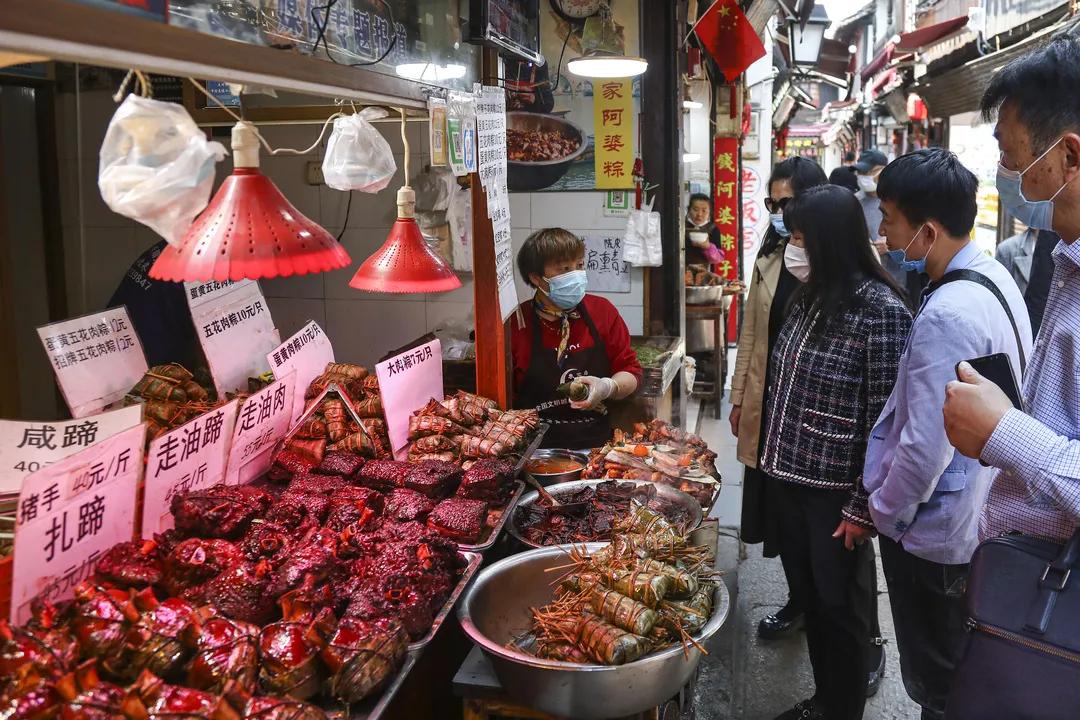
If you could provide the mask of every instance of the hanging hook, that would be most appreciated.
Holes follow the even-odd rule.
[[[135,71],[132,69],[127,72],[118,89],[112,97],[115,102],[119,103],[124,98],[129,84],[134,75]]]

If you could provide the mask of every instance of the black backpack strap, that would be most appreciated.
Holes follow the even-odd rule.
[[[990,291],[998,301],[1004,310],[1012,326],[1017,346],[1020,362],[1021,378],[1026,372],[1026,358],[1021,336],[1011,308],[998,286],[986,276],[976,271],[968,269],[960,269],[949,272],[938,281],[929,285],[926,291],[926,297],[941,287],[949,283],[962,280],[976,283]]]

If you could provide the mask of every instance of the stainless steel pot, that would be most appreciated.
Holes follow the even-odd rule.
[[[645,480],[616,480],[620,483],[630,483],[638,485],[651,484],[657,488],[657,495],[685,508],[689,515],[689,524],[686,530],[686,535],[699,527],[703,518],[702,506],[690,495],[670,486]],[[525,538],[517,525],[517,512],[519,508],[535,504],[539,494],[534,490],[523,495],[513,509],[513,513],[506,523],[506,527],[510,534],[524,545],[534,548],[543,547]],[[548,491],[558,500],[560,494],[594,486],[607,480],[589,479],[562,483],[548,487]]]
[[[690,646],[685,657],[683,647],[676,645],[621,666],[580,665],[540,659],[508,649],[506,644],[529,628],[530,608],[544,605],[552,600],[552,573],[544,570],[566,564],[571,544],[533,550],[509,557],[481,571],[464,595],[458,611],[460,625],[489,659],[504,691],[516,701],[529,707],[556,716],[592,720],[632,715],[656,706],[676,695],[695,673],[701,657],[700,649]],[[728,616],[730,601],[725,585],[719,582],[716,592],[713,615],[695,640],[703,644],[718,632]],[[592,552],[605,544],[596,543],[585,546]]]
[[[538,113],[515,111],[506,113],[507,128],[528,131],[556,132],[574,139],[578,144],[575,150],[568,155],[557,160],[531,161],[507,160],[507,185],[510,192],[524,192],[541,190],[552,185],[563,177],[569,169],[571,164],[577,160],[585,153],[588,146],[585,132],[580,126],[562,117]]]
[[[553,459],[554,458],[571,460],[580,464],[582,469],[577,470],[553,473],[542,473],[530,472],[532,476],[544,486],[559,484],[580,479],[585,467],[588,463],[588,454],[574,450],[552,448],[536,450],[524,465],[525,472],[529,472],[528,468],[529,463],[533,460]]]

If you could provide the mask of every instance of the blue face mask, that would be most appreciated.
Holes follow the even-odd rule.
[[[926,254],[922,259],[912,260],[907,259],[906,252],[914,242],[925,227],[923,224],[909,242],[908,246],[901,250],[892,250],[887,252],[886,256],[893,260],[904,272],[912,272],[925,273],[927,260],[929,253],[933,250],[934,243],[932,243]]]
[[[999,162],[996,181],[1000,201],[1008,212],[1029,228],[1041,230],[1052,230],[1053,208],[1053,201],[1068,183],[1063,185],[1049,200],[1039,201],[1030,201],[1023,196],[1022,185],[1023,176],[1061,142],[1060,138],[1021,172],[1006,168]]]
[[[575,270],[561,274],[550,279],[546,278],[549,288],[546,293],[553,303],[562,310],[570,310],[577,306],[584,298],[587,285],[587,274],[585,270]]]
[[[775,231],[782,237],[790,237],[791,233],[785,226],[784,221],[783,212],[770,214],[770,221]]]

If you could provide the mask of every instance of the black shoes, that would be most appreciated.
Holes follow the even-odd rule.
[[[886,663],[885,656],[884,645],[879,645],[880,653],[878,666],[870,671],[869,676],[867,690],[867,698],[871,698],[879,691],[881,683],[885,673],[885,667]]]
[[[758,634],[760,638],[768,640],[776,639],[802,627],[803,615],[801,611],[792,606],[790,602],[775,614],[769,615],[762,619],[758,626]]]
[[[776,717],[774,720],[825,720],[825,715],[814,709],[812,698],[799,703],[793,708]]]

